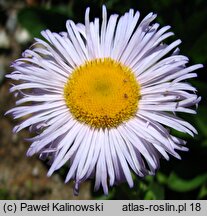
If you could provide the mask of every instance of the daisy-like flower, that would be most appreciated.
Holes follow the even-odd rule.
[[[66,24],[67,32],[53,33],[48,30],[43,31],[42,35],[46,40],[37,39],[31,49],[25,51],[20,59],[16,60],[13,64],[14,71],[6,77],[22,82],[11,87],[11,92],[17,92],[22,97],[16,102],[17,106],[6,113],[12,113],[15,119],[25,116],[29,117],[14,128],[13,132],[18,132],[27,126],[39,132],[36,137],[29,139],[32,143],[27,153],[28,157],[38,153],[42,159],[48,158],[51,166],[48,172],[48,176],[66,164],[70,167],[65,182],[74,179],[74,192],[78,192],[80,183],[89,178],[95,178],[95,191],[102,185],[104,193],[108,194],[108,185],[112,186],[120,182],[127,181],[130,187],[133,187],[132,170],[137,176],[153,175],[158,168],[160,158],[169,159],[169,155],[180,158],[177,150],[186,151],[185,141],[170,134],[169,127],[181,132],[193,135],[197,132],[192,125],[176,116],[176,112],[181,112],[195,114],[193,107],[197,105],[201,98],[195,94],[196,89],[184,80],[197,76],[193,71],[203,66],[200,64],[187,67],[188,58],[178,54],[178,46],[182,41],[177,40],[168,45],[162,42],[174,34],[169,31],[170,25],[160,28],[158,23],[150,24],[156,17],[154,13],[149,14],[139,23],[140,12],[131,10],[120,17],[115,13],[107,19],[107,10],[103,5],[101,22],[97,17],[92,23],[89,19],[89,8],[86,9],[85,18],[85,24],[76,24],[69,19]]]

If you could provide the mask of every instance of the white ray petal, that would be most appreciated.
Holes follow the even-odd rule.
[[[90,177],[92,173],[95,169],[96,164],[100,154],[100,151],[103,138],[103,132],[102,130],[98,130],[97,138],[94,140],[95,146],[94,153],[90,164],[87,171],[86,178]]]
[[[111,130],[111,135],[114,142],[114,147],[119,160],[121,165],[121,169],[122,168],[126,179],[130,187],[133,187],[133,181],[129,167],[123,154],[119,147],[119,143],[114,133],[114,129]]]
[[[37,95],[38,96],[31,95],[27,95],[27,97],[25,97],[16,101],[16,105],[19,105],[23,103],[29,102],[33,101],[31,102],[41,102],[54,101],[52,102],[62,100],[64,99],[62,95],[56,94],[46,94],[44,95],[39,96]]]
[[[36,43],[40,43],[38,44],[45,46],[45,48],[49,50],[52,55],[57,63],[63,68],[67,71],[70,72],[74,66],[72,64],[72,60],[71,62],[67,62],[70,64],[66,64],[62,58],[49,44],[42,40],[37,38],[34,39],[38,42]]]
[[[7,112],[6,113],[6,114],[10,114],[11,112],[15,117],[13,118],[17,118],[15,119],[22,117],[22,116],[34,113],[41,111],[48,110],[50,109],[64,106],[65,108],[65,103],[62,101],[57,101],[59,102],[48,103],[44,103],[39,105],[31,106],[33,107],[29,106],[22,106],[13,108]]]
[[[111,54],[112,58],[119,59],[121,56],[121,60],[123,63],[124,61],[122,58],[126,58],[124,56],[129,53],[127,50],[127,46],[133,32],[137,24],[140,15],[139,11],[138,13],[137,11],[133,17],[134,10],[130,10],[130,11],[127,17],[126,17],[128,25],[127,27],[125,23],[123,17],[121,17],[117,25],[117,27],[114,39],[114,44],[113,49]],[[124,52],[122,51],[126,50],[126,52]],[[126,27],[126,31],[125,29]]]
[[[96,18],[94,22],[95,23],[90,23],[91,39],[93,42],[93,46],[95,47],[94,52],[94,54],[96,58],[100,58],[103,57],[100,47],[100,43],[99,28],[99,19]]]
[[[73,176],[74,174],[75,178],[75,181],[78,183],[80,179],[79,176],[79,175],[82,170],[83,165],[85,161],[86,156],[91,140],[93,133],[89,128],[85,128],[84,132],[81,135],[80,139],[75,140],[75,142],[71,148],[67,153],[65,156],[65,160],[69,160],[72,155],[74,155],[73,162],[66,177],[66,182],[70,180]],[[66,161],[63,159],[59,165],[60,166],[62,166]],[[59,169],[59,167],[56,168]],[[77,148],[76,146],[77,144]]]
[[[97,163],[97,167],[96,171],[97,175],[100,175],[101,172],[101,183],[103,188],[104,194],[108,195],[106,194],[108,194],[108,190],[107,175],[107,169],[106,164],[105,153],[106,155],[104,144],[105,144],[103,141],[101,148],[100,156],[98,161]],[[98,167],[98,163],[100,162],[100,168],[101,168],[99,171]],[[96,184],[95,186],[95,191],[96,189]]]
[[[102,129],[101,129],[99,133],[100,150],[98,152],[99,154],[97,160],[96,167],[96,171],[95,173],[96,177],[95,182],[94,189],[96,192],[99,188],[103,180],[104,183],[104,179],[102,178],[106,178],[106,172],[104,175],[102,172],[102,159],[106,160],[103,158],[104,140],[104,133]]]
[[[149,166],[153,168],[154,169],[150,171],[154,171],[157,167],[157,166],[153,158],[153,157],[147,149],[146,146],[147,148],[146,144],[147,140],[146,141],[143,139],[133,132],[132,131],[129,126],[131,125],[124,127],[124,131],[122,128],[122,132],[133,146],[139,151],[146,160]]]
[[[97,143],[96,143],[98,138],[98,134],[99,134],[97,130],[94,130],[94,133],[93,138],[90,145],[89,146],[90,149],[88,153],[86,161],[84,165],[84,167],[81,173],[80,174],[80,180],[83,180],[81,179],[85,180],[87,177],[86,175],[89,170],[90,165],[91,167],[92,161],[93,161],[95,157],[95,153],[97,149]],[[93,166],[91,170],[93,170],[94,167]],[[87,175],[90,176],[90,174]]]
[[[106,129],[104,133],[104,138],[105,158],[107,167],[107,171],[109,175],[109,178],[110,186],[114,185],[115,179],[115,173],[112,161],[112,157],[110,147],[109,137],[110,135],[108,131]]]
[[[78,183],[81,179],[81,176],[83,172],[84,168],[85,165],[88,157],[89,151],[91,150],[92,138],[93,138],[95,133],[94,129],[90,130],[89,130],[87,135],[84,139],[84,142],[82,142],[81,147],[82,148],[79,148],[73,162],[73,164],[77,163],[77,165],[76,180]]]
[[[136,69],[136,67],[133,68],[137,71],[138,69],[138,72],[139,70],[138,75],[142,73],[151,66],[159,60],[168,53],[176,47],[181,43],[181,40],[176,40],[176,41],[167,46],[163,49],[149,61],[146,62],[138,67],[138,64]]]
[[[193,135],[194,137],[193,132],[181,124],[183,122],[181,121],[175,121],[177,120],[169,117],[170,116],[160,115],[158,112],[156,115],[156,113],[140,111],[140,114],[144,115],[158,122],[174,129],[178,131],[190,134],[192,137]],[[195,129],[194,130],[195,132]]]
[[[73,143],[74,146],[74,140],[77,140],[77,136],[79,136],[81,135],[81,131],[83,131],[83,127],[81,124],[75,123],[77,124],[71,125],[73,126],[69,128],[69,130],[66,135],[61,141],[58,146],[58,150],[57,155],[54,160],[51,167],[50,168],[47,175],[50,176],[51,176],[54,171],[58,169],[57,167],[62,167],[60,166],[64,164],[71,158],[66,157],[65,158],[66,154],[70,148],[70,147]],[[64,163],[63,161],[64,158]]]
[[[117,141],[118,144],[119,142],[119,151],[121,151],[124,157],[134,172],[137,173],[137,170],[133,160],[131,158],[130,152],[128,148],[127,148],[128,146],[124,141],[118,134],[117,131],[114,130],[113,133],[114,131],[114,135]],[[131,147],[130,145],[129,149]]]
[[[88,60],[88,55],[86,47],[83,40],[82,39],[79,32],[77,27],[74,23],[74,22],[70,20],[71,21],[67,21],[66,25],[68,32],[69,35],[73,43],[75,48],[76,48],[77,52],[78,53],[80,58],[83,62],[83,60]]]
[[[44,147],[53,141],[58,137],[66,133],[71,127],[71,121],[68,121],[67,119],[67,115],[66,117],[62,119],[61,123],[63,123],[67,120],[64,125],[61,126],[61,125],[56,129],[58,130],[52,131],[54,132],[50,134],[49,133],[47,137],[43,138],[40,140],[34,141],[31,146],[32,150],[32,153],[30,150],[30,154],[31,152],[33,156],[34,153],[37,153]],[[28,155],[31,156],[31,154]]]
[[[70,149],[68,149],[67,153],[65,155],[57,166],[56,169],[58,169],[66,163],[72,156],[74,157],[73,161],[74,162],[76,155],[79,150],[83,149],[84,144],[85,146],[85,141],[84,136],[87,136],[89,132],[89,129],[87,127],[83,126],[82,125],[83,129],[82,132],[79,132],[73,144]],[[77,167],[77,162],[73,163],[72,164],[68,173],[66,177],[65,182],[69,181],[71,177],[72,177],[75,172],[73,171],[75,171]]]
[[[105,35],[104,50],[103,49],[104,56],[102,57],[109,57],[111,56],[111,52],[113,45],[113,39],[116,26],[117,18],[118,20],[118,15],[111,15],[108,21],[107,27]]]
[[[57,109],[53,109],[48,111],[42,112],[40,114],[34,115],[35,116],[29,118],[18,125],[15,126],[13,130],[13,132],[15,132],[16,133],[29,126],[32,125],[37,124],[35,123],[45,122],[57,116],[62,116],[63,113],[63,117],[68,111],[66,109],[58,108]]]
[[[102,8],[102,23],[101,27],[100,40],[100,44],[101,56],[99,57],[104,57],[104,54],[103,49],[104,51],[105,38],[107,23],[107,11],[105,5],[103,5]]]
[[[112,160],[112,161],[115,173],[116,181],[116,182],[120,182],[121,180],[121,176],[120,167],[119,165],[117,153],[114,146],[116,145],[116,144],[113,138],[112,139],[111,129],[109,132],[109,144]]]

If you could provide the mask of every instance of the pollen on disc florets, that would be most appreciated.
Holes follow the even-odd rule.
[[[64,95],[66,103],[73,117],[79,121],[96,128],[109,128],[116,127],[125,121],[128,120],[134,116],[138,108],[138,103],[140,95],[140,87],[133,73],[130,68],[110,58],[103,58],[89,61],[75,69],[70,76],[64,88]]]

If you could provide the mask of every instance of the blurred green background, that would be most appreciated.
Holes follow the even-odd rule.
[[[82,0],[30,0],[22,1],[0,0],[0,199],[207,199],[207,113],[206,115],[207,102],[206,98],[207,92],[207,79],[205,66],[207,62],[207,0],[115,0],[101,1],[94,0],[90,1]],[[142,18],[150,12],[154,12],[158,14],[157,20],[162,26],[170,24],[175,35],[169,41],[179,38],[183,41],[180,47],[182,53],[190,58],[190,64],[200,63],[204,64],[204,69],[198,71],[198,78],[190,82],[197,87],[199,95],[203,97],[199,106],[197,115],[183,115],[181,116],[191,122],[198,130],[198,134],[193,138],[174,131],[171,132],[187,140],[189,149],[189,152],[180,153],[182,160],[180,161],[173,158],[168,162],[161,160],[161,167],[155,176],[148,176],[143,179],[138,178],[134,176],[135,184],[134,189],[129,189],[127,184],[122,184],[110,190],[109,196],[102,196],[102,190],[93,193],[93,182],[88,181],[81,186],[80,194],[77,198],[73,196],[72,187],[72,183],[65,185],[64,178],[67,172],[67,168],[62,169],[50,178],[46,178],[47,164],[41,161],[36,157],[30,158],[26,158],[25,154],[29,144],[23,141],[25,137],[30,137],[28,130],[24,130],[18,134],[12,134],[12,127],[18,122],[9,117],[5,117],[4,114],[8,109],[14,106],[14,97],[10,95],[8,90],[10,85],[9,81],[4,77],[5,74],[11,72],[10,63],[21,55],[21,52],[31,45],[34,37],[40,37],[40,31],[47,28],[58,32],[65,31],[65,23],[67,19],[72,19],[76,22],[84,22],[85,7],[91,6],[91,18],[101,15],[101,5],[104,4],[107,6],[109,14],[114,13],[118,13],[122,14],[131,8],[140,11]]]

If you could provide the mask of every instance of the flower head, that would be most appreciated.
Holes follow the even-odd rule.
[[[46,40],[37,39],[32,48],[24,52],[22,58],[16,60],[13,64],[14,71],[8,77],[21,82],[11,88],[11,92],[18,92],[21,97],[16,103],[18,106],[8,111],[18,118],[29,115],[25,121],[14,127],[14,133],[28,127],[42,132],[30,139],[32,143],[27,153],[28,157],[38,153],[42,159],[49,158],[51,165],[48,174],[49,176],[65,164],[70,167],[65,182],[74,179],[75,183],[75,192],[78,192],[79,184],[89,178],[95,177],[95,190],[102,186],[105,194],[108,194],[108,187],[126,180],[131,188],[133,185],[131,171],[141,177],[149,174],[153,175],[158,168],[160,157],[169,160],[169,154],[179,159],[180,157],[176,150],[186,151],[185,141],[170,134],[170,128],[192,135],[197,132],[192,125],[176,116],[177,112],[196,114],[193,108],[201,99],[195,94],[196,89],[184,80],[197,76],[193,71],[203,66],[199,64],[187,67],[188,58],[178,54],[177,46],[182,42],[177,40],[168,45],[162,42],[173,34],[168,26],[160,28],[158,23],[150,24],[157,16],[152,13],[148,14],[140,23],[139,19],[140,13],[131,10],[120,17],[116,14],[111,15],[107,21],[107,9],[103,5],[101,22],[97,17],[93,22],[89,22],[89,7],[86,11],[85,18],[85,24],[76,24],[69,19],[66,24],[67,32],[53,33],[48,30],[43,31],[42,35]]]

